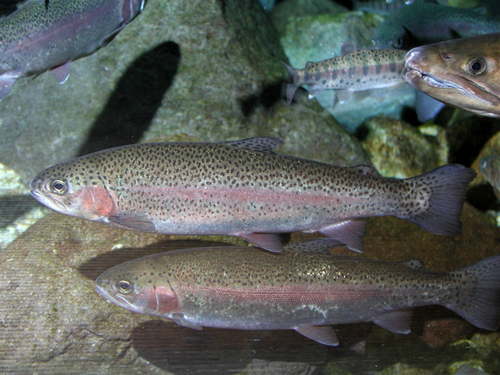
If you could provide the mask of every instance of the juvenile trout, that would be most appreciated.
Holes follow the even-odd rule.
[[[193,235],[227,235],[240,237],[259,247],[273,251],[283,251],[278,234],[297,231],[319,232],[336,239],[356,250],[361,250],[365,224],[357,219],[375,216],[392,215],[411,221],[423,228],[437,234],[458,235],[461,230],[460,216],[467,186],[476,174],[473,170],[459,165],[448,165],[422,175],[404,180],[381,178],[370,166],[340,167],[320,162],[276,154],[272,150],[283,143],[279,138],[266,137],[219,143],[201,143],[183,142],[138,144],[101,151],[50,167],[37,175],[31,183],[31,194],[44,205],[62,213],[119,227],[168,234]]]
[[[49,70],[60,83],[64,83],[69,76],[71,61],[91,54],[103,47],[122,29],[141,12],[147,0],[41,0],[30,2],[7,17],[0,20],[0,100],[8,93],[17,78],[35,75]]]
[[[290,104],[298,87],[304,85],[308,86],[309,98],[313,98],[318,93],[324,90],[331,89],[336,90],[338,101],[342,104],[349,99],[353,92],[372,89],[385,88],[404,83],[402,71],[404,66],[404,57],[408,51],[389,49],[391,50],[360,50],[318,62],[307,62],[303,69],[295,69],[285,64],[293,83],[287,85],[287,100]]]
[[[393,332],[406,334],[410,332],[411,313],[408,308],[429,305],[440,305],[449,308],[477,327],[497,331],[500,321],[500,254],[458,270],[446,273],[424,270],[420,261],[396,262],[379,261],[356,257],[311,254],[286,251],[278,255],[247,247],[216,247],[175,251],[148,256],[121,264],[106,271],[96,279],[96,291],[106,299],[123,308],[139,313],[170,319],[180,325],[198,330],[207,327],[253,330],[292,329],[309,338],[325,345],[338,345],[338,339],[330,325],[363,322],[372,322]]]
[[[500,117],[500,82],[499,78],[500,70],[500,33],[496,33],[448,41],[411,49],[406,56],[405,71],[405,79],[416,89],[448,105],[485,116]]]
[[[454,39],[467,37],[500,31],[500,19],[487,16],[473,9],[464,9],[418,1],[403,7],[390,15],[377,29],[372,43],[379,48],[399,48],[408,49],[422,45]]]

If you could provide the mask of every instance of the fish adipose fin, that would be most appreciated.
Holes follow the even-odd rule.
[[[402,216],[405,218],[431,233],[446,235],[460,235],[462,226],[460,220],[463,204],[465,200],[467,187],[477,174],[474,170],[458,164],[448,164],[421,175],[408,179],[407,181],[415,181],[417,185],[430,187],[431,193],[428,203],[428,208],[422,213],[412,217]]]
[[[234,141],[224,142],[224,144],[243,149],[254,151],[269,153],[273,153],[273,149],[280,146],[284,144],[283,139],[276,137],[256,137],[254,138],[249,138],[241,140]]]
[[[308,338],[324,345],[334,346],[338,346],[339,342],[337,337],[332,327],[328,326],[300,326],[294,329],[299,333]]]
[[[499,329],[500,325],[500,255],[495,255],[456,271],[449,272],[452,278],[458,273],[462,273],[464,278],[468,279],[467,283],[462,289],[458,296],[454,293],[450,296],[451,301],[443,305],[452,310],[469,322],[479,328],[495,331]]]
[[[149,220],[145,215],[138,216],[132,215],[125,216],[121,216],[115,215],[117,216],[111,216],[107,219],[112,222],[124,227],[141,231],[151,232],[155,231],[155,227],[154,223]]]
[[[266,233],[245,233],[241,234],[237,234],[237,236],[244,239],[249,242],[253,245],[264,249],[273,252],[283,252],[284,250],[282,245],[280,236],[278,234]]]
[[[390,312],[378,317],[374,322],[374,323],[383,328],[392,332],[400,334],[407,334],[411,332],[410,326],[411,322],[412,314],[412,310],[402,310]]]
[[[359,220],[352,220],[338,223],[320,229],[319,232],[330,237],[338,240],[343,243],[347,245],[351,250],[359,252],[363,252],[364,248],[362,240],[366,232],[366,222]]]

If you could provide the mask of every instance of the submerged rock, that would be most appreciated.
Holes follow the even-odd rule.
[[[348,163],[357,163],[364,157],[358,144],[354,153],[350,138],[334,119],[325,117],[317,104],[305,102],[303,106],[288,107],[282,98],[282,85],[286,79],[286,72],[280,61],[285,59],[278,37],[258,2],[247,0],[189,2],[177,1],[149,1],[141,15],[131,23],[107,46],[96,53],[73,63],[68,81],[60,86],[50,74],[43,74],[33,79],[20,79],[0,104],[2,119],[0,130],[0,162],[15,170],[25,184],[45,167],[86,153],[172,134],[186,133],[205,141],[219,141],[256,136],[281,136],[286,140],[285,153],[298,153],[303,149],[314,148],[326,129],[333,134],[328,147]],[[294,139],[296,130],[301,133],[300,143],[288,141]]]

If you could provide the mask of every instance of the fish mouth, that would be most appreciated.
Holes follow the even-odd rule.
[[[56,211],[61,212],[67,212],[68,208],[64,203],[53,196],[48,196],[43,194],[36,190],[32,189],[31,191],[30,189],[30,195],[42,204]]]
[[[405,80],[414,88],[422,91],[421,86],[422,83],[430,87],[441,89],[455,90],[463,95],[483,102],[492,105],[498,105],[500,98],[495,94],[491,92],[486,88],[479,85],[475,82],[470,80],[465,77],[457,75],[450,75],[455,81],[448,80],[414,67],[410,67],[406,66],[404,72]],[[433,96],[432,93],[426,92],[428,95]]]

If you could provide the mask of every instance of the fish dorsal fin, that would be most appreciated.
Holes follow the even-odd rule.
[[[337,337],[333,329],[329,326],[301,326],[294,328],[297,332],[308,338],[324,345],[334,346],[338,346],[339,342]]]
[[[174,313],[171,319],[176,323],[179,325],[193,329],[198,330],[202,330],[201,326],[191,322],[186,319],[182,313]]]
[[[422,260],[414,258],[407,261],[402,262],[403,264],[412,269],[414,269],[419,270],[424,269],[424,264]]]
[[[351,43],[341,42],[341,56],[342,56],[353,53],[359,50],[361,48],[359,48],[355,45]]]
[[[337,223],[320,229],[320,232],[332,238],[336,239],[345,244],[353,251],[362,252],[364,248],[362,240],[366,232],[366,222],[359,220],[351,220]]]
[[[331,238],[322,238],[318,239],[306,241],[290,243],[285,246],[286,251],[290,251],[300,253],[316,254],[329,255],[333,255],[330,251],[332,248],[345,245],[341,241]]]
[[[272,153],[273,149],[284,144],[283,139],[276,137],[256,137],[254,138],[248,138],[240,140],[234,141],[224,142],[224,144],[230,146],[252,151],[264,152],[268,153]]]
[[[379,176],[379,174],[377,170],[372,166],[364,164],[360,164],[362,165],[357,165],[349,168],[359,173],[364,175],[368,175]]]
[[[411,332],[410,326],[412,314],[412,310],[406,309],[407,310],[402,310],[390,312],[382,315],[377,318],[374,323],[383,328],[392,332],[400,334],[407,334]]]
[[[241,233],[236,235],[244,239],[249,242],[253,245],[264,249],[273,252],[283,252],[284,250],[282,245],[280,236],[278,234],[268,233]]]
[[[67,62],[57,67],[53,68],[50,72],[56,79],[60,84],[63,84],[68,79],[70,71],[71,65],[71,61],[67,61]]]
[[[124,227],[141,231],[151,232],[155,231],[155,226],[153,222],[148,218],[144,215],[128,215],[124,216],[117,215],[109,217],[109,221]]]

